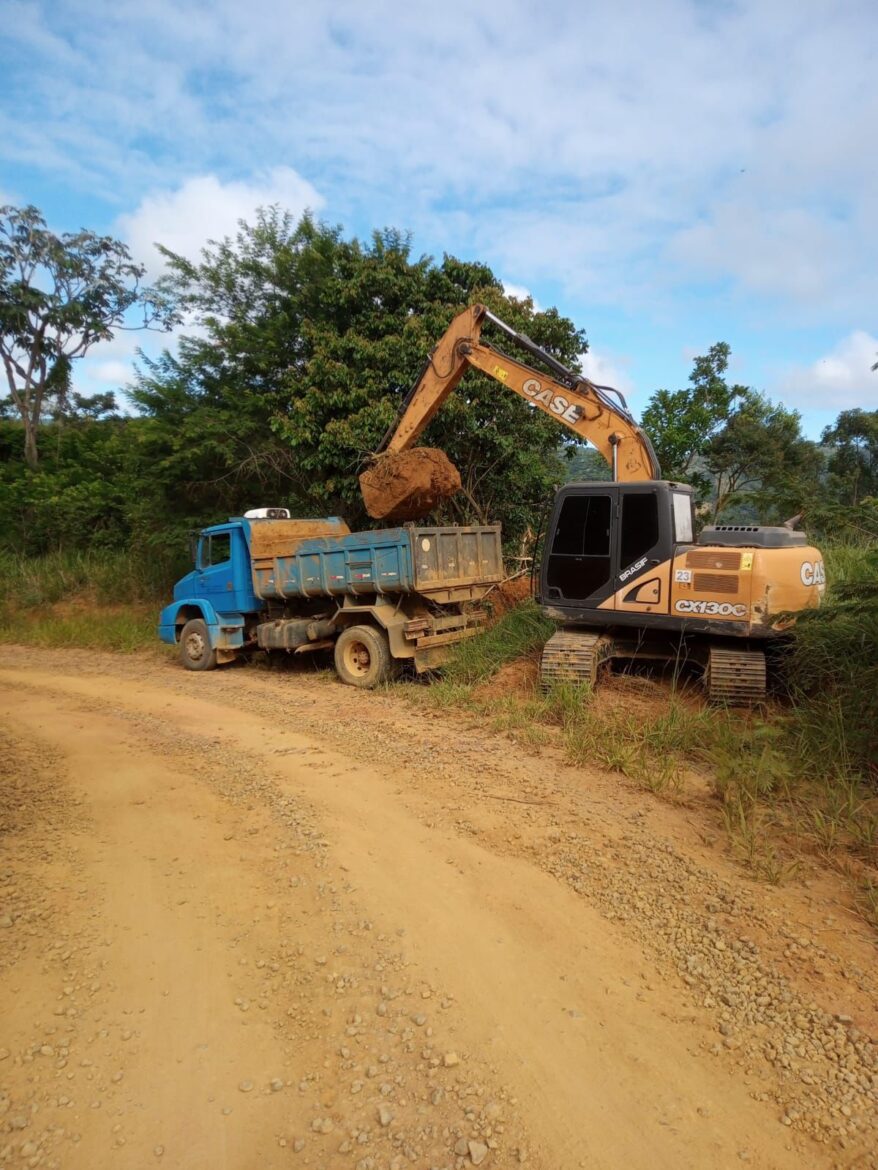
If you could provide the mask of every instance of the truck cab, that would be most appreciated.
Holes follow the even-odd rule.
[[[195,595],[209,600],[217,612],[231,611],[239,613],[258,610],[259,604],[252,588],[249,553],[241,522],[236,521],[204,529],[198,538],[195,568],[190,577],[193,581]]]
[[[188,665],[193,669],[208,669],[217,662],[230,661],[243,646],[246,617],[257,613],[262,604],[253,592],[249,550],[242,520],[233,520],[206,528],[198,534],[195,544],[195,568],[175,583],[172,603],[162,610],[159,621],[159,637],[170,644],[181,643],[184,629],[195,623],[188,636]]]

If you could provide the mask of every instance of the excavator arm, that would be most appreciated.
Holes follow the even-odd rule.
[[[484,306],[476,304],[457,315],[425,363],[402,408],[398,419],[385,436],[378,452],[399,453],[410,449],[470,367],[481,370],[579,436],[593,444],[613,470],[613,478],[627,482],[660,478],[660,468],[649,439],[634,420],[621,393],[609,387],[599,386],[571,371],[529,339],[506,324]],[[483,323],[490,322],[552,371],[552,377],[480,340]]]

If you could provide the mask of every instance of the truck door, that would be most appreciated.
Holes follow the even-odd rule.
[[[637,485],[621,487],[617,516],[614,608],[621,612],[669,613],[670,595],[669,587],[672,546],[667,490],[664,485]],[[611,608],[607,603],[602,608]]]
[[[231,531],[204,533],[199,542],[197,561],[199,576],[197,593],[209,600],[217,612],[232,610],[235,607],[230,597],[234,590],[231,557]]]
[[[548,534],[544,574],[546,602],[569,603],[596,607],[613,596],[615,579],[614,550],[612,537],[613,517],[619,494],[617,486],[602,484],[596,487],[564,489],[556,506],[553,525]]]

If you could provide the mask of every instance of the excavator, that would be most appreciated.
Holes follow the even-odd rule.
[[[822,554],[791,526],[721,525],[705,526],[697,537],[692,487],[663,479],[653,447],[618,390],[596,384],[570,369],[478,303],[457,315],[423,366],[360,484],[367,507],[374,518],[399,517],[412,509],[430,509],[460,484],[414,482],[394,465],[427,450],[413,445],[470,367],[483,372],[597,448],[612,470],[612,480],[566,484],[556,495],[546,528],[536,596],[543,612],[560,626],[542,650],[540,676],[544,688],[563,681],[596,685],[600,665],[613,659],[650,659],[699,668],[710,701],[738,706],[759,703],[766,694],[766,646],[786,633],[796,612],[819,606],[826,588]],[[486,323],[502,333],[539,365],[539,369],[481,339]]]

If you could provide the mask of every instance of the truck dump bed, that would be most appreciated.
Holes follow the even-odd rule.
[[[260,528],[259,538],[251,531],[254,593],[261,599],[317,598],[327,596],[419,593],[439,603],[479,599],[502,578],[500,527],[405,527],[291,540],[285,549],[282,539],[265,540],[270,531],[262,532],[262,525],[284,522],[256,521]],[[261,555],[255,555],[259,543]]]

